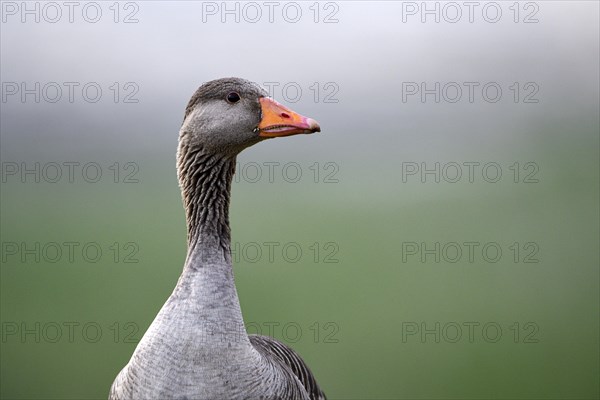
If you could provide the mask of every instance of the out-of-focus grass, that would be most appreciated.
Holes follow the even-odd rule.
[[[398,170],[384,168],[397,161],[340,164],[339,183],[235,183],[231,215],[234,244],[279,242],[272,264],[265,253],[256,264],[241,255],[235,266],[236,279],[246,322],[266,335],[271,324],[275,337],[284,340],[297,336],[297,326],[302,330],[297,340],[288,341],[307,361],[331,398],[598,398],[598,359],[598,169],[597,138],[590,134],[563,147],[533,148],[526,155],[540,165],[538,184],[515,184],[506,179],[499,183],[420,184],[418,180],[402,183]],[[175,285],[185,257],[185,225],[172,159],[142,162],[139,184],[2,184],[2,242],[98,242],[106,252],[111,243],[135,242],[139,247],[136,264],[116,263],[108,252],[97,263],[75,262],[21,262],[18,256],[8,256],[1,269],[2,324],[59,323],[63,337],[51,344],[43,334],[38,344],[34,335],[3,335],[1,355],[2,398],[105,398],[114,376],[130,357],[136,343],[123,343],[127,332],[139,339]],[[498,242],[505,253],[498,263],[484,262],[479,254],[475,262],[420,262],[417,255],[402,261],[402,242],[468,242]],[[403,331],[410,323],[433,325],[460,324],[463,336],[455,343],[429,334],[423,344],[419,335],[403,337]],[[508,247],[514,242],[535,242],[539,245],[538,264],[514,263]],[[309,245],[337,244],[336,263],[323,263],[324,251],[315,259]],[[304,253],[297,263],[286,262],[280,251],[285,243],[297,243]],[[487,323],[498,323],[503,333],[496,343],[485,341],[480,329]],[[97,343],[85,339],[81,328],[88,322],[99,324],[103,331]],[[464,323],[480,323],[471,344]],[[516,160],[508,153],[497,157],[506,167]],[[64,323],[77,322],[72,343]],[[523,343],[532,323],[536,343]],[[124,328],[131,321],[140,331]],[[515,323],[519,323],[519,337],[515,340]]]

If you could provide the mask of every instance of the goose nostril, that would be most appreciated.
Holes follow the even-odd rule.
[[[287,118],[291,118],[290,115],[284,112],[283,111],[280,115],[282,116],[280,117]]]

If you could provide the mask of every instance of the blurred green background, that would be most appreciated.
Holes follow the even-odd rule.
[[[306,94],[290,108],[319,120],[323,133],[268,141],[241,153],[231,206],[236,281],[246,323],[251,333],[271,334],[300,352],[331,399],[594,399],[599,397],[599,238],[598,3],[541,3],[540,24],[393,24],[401,5],[340,2],[339,23],[330,26],[303,24],[185,24],[200,3],[190,2],[167,9],[162,2],[140,3],[140,25],[75,25],[84,38],[72,38],[74,26],[10,24],[2,25],[2,81],[97,80],[107,87],[114,81],[135,80],[140,88],[138,104],[65,102],[55,104],[12,101],[2,103],[2,147],[3,179],[0,194],[2,261],[0,272],[1,305],[0,396],[7,399],[105,399],[111,383],[177,282],[186,255],[185,224],[175,171],[176,136],[188,97],[203,80],[235,74],[263,83],[299,81]],[[499,81],[506,92],[501,102],[402,102],[402,81]],[[100,164],[103,177],[96,183],[85,182],[78,167],[73,183],[8,175],[7,168],[69,162]],[[247,46],[236,43],[236,34],[247,29],[252,40],[271,34],[271,50],[287,43],[301,55],[314,50],[322,61],[302,65],[293,54],[282,54],[276,65],[266,62],[269,49],[260,48],[257,65],[247,66]],[[416,175],[404,176],[406,165],[463,164],[463,177],[456,183]],[[455,263],[451,247],[435,256],[406,253],[414,243],[428,247],[478,242],[472,263],[466,253]],[[508,87],[513,81],[538,83],[538,104],[513,103]],[[490,184],[476,167],[473,183],[468,181],[464,162],[497,163],[503,172],[498,182]],[[315,81],[338,84],[337,104],[314,100],[308,88]],[[237,51],[210,57],[189,53],[190,48],[213,49],[223,41]],[[487,261],[480,251],[485,243],[494,243],[503,250],[498,262]],[[124,51],[116,38],[101,36],[129,28]],[[69,62],[79,49],[89,56],[76,71]],[[53,75],[27,62],[31,59],[47,60]],[[282,173],[285,163],[296,163],[302,175],[295,183],[295,168]],[[64,242],[79,242],[70,262]],[[37,244],[49,250],[27,255],[20,252]],[[86,260],[97,246],[103,251],[96,262]],[[86,49],[85,38],[96,39],[100,49]],[[26,31],[19,49],[8,41]],[[271,182],[265,163],[278,162]],[[271,261],[266,242],[277,242]],[[198,34],[174,40],[184,29]],[[56,46],[57,52],[41,52],[43,44]],[[64,253],[56,257],[51,243],[57,243]],[[254,165],[262,166],[260,179],[254,179]],[[207,33],[223,32],[223,37],[208,40]],[[352,33],[359,22],[365,23],[363,32]],[[119,162],[117,184],[111,165]],[[533,167],[535,183],[524,180]],[[93,243],[89,253],[81,254],[85,243]],[[137,182],[123,183],[130,172]],[[515,183],[514,162],[520,173]]]

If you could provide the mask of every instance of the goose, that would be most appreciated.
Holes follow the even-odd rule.
[[[110,389],[109,399],[292,399],[313,400],[326,398],[308,367],[298,354],[288,346],[270,337],[246,334],[232,268],[230,229],[228,215],[232,178],[235,172],[236,156],[244,149],[266,139],[319,132],[321,128],[316,121],[298,114],[270,98],[265,90],[255,83],[239,78],[223,78],[204,83],[192,96],[187,106],[180,131],[177,155],[177,172],[186,215],[188,250],[183,270],[174,290],[138,344],[128,364],[119,372]]]

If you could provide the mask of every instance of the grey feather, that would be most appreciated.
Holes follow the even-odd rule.
[[[130,360],[117,376],[110,390],[109,400],[138,399],[225,399],[306,400],[325,399],[312,374],[300,357],[287,346],[270,338],[246,335],[233,275],[229,218],[230,190],[237,154],[245,148],[263,140],[256,128],[261,119],[260,98],[266,96],[266,92],[255,84],[237,77],[208,82],[198,89],[188,104],[180,132],[177,159],[178,177],[185,209],[188,234],[188,252],[183,271],[174,290],[140,341]],[[232,90],[241,96],[234,104],[224,99]]]
[[[270,337],[258,335],[249,335],[250,342],[263,356],[274,359],[284,368],[289,368],[300,382],[308,394],[311,400],[326,400],[326,396],[317,383],[315,378],[307,365],[295,351],[286,345]]]

